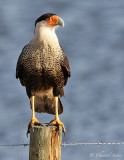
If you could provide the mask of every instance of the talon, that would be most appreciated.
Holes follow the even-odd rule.
[[[60,129],[60,125],[61,125],[64,133],[66,132],[64,124],[58,119],[55,118],[55,119],[50,122],[50,123],[55,125],[59,125],[59,129]]]
[[[31,125],[40,124],[40,122],[34,117],[32,117],[32,118],[28,125],[27,134],[27,136],[29,132],[30,134],[30,127]]]

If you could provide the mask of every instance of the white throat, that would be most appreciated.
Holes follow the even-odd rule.
[[[58,39],[56,35],[55,30],[56,26],[48,26],[48,24],[44,21],[37,23],[35,30],[35,32],[34,37],[32,41],[38,41],[36,42],[40,41],[38,42],[42,41],[46,43],[50,43],[51,44],[55,42],[56,43],[58,43]]]

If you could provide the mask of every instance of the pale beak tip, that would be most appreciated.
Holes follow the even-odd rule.
[[[64,22],[60,17],[57,24],[64,27]]]

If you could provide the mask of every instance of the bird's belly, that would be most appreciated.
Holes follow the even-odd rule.
[[[43,112],[46,113],[55,114],[55,103],[53,93],[53,89],[52,87],[46,90],[44,89],[43,88],[35,93],[35,111],[39,113]]]
[[[35,95],[38,96],[42,97],[46,96],[50,97],[53,96],[53,87],[52,87],[48,89],[44,89],[44,87],[43,87],[38,91],[36,91]]]

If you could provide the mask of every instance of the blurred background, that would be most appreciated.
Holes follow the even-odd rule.
[[[66,130],[66,136],[63,136],[63,143],[96,142],[124,142],[124,0],[114,0],[110,1],[106,0],[79,0],[75,1],[69,0],[48,0],[44,1],[24,0],[5,0],[0,2],[0,144],[10,144],[29,143],[29,139],[26,136],[27,125],[31,118],[31,113],[29,100],[26,94],[25,89],[15,77],[16,65],[18,57],[24,45],[28,43],[33,38],[34,30],[34,23],[37,18],[44,13],[51,12],[58,14],[65,22],[65,27],[57,29],[56,33],[57,33],[61,44],[69,60],[71,69],[71,76],[65,89],[65,98],[62,98],[62,102],[64,107],[64,112],[60,117],[61,121],[65,124]],[[107,145],[97,146],[89,145],[87,146],[70,146],[62,147],[62,160],[77,160],[75,159],[84,160],[98,160],[102,159],[113,160],[117,160],[117,157],[98,157],[97,154],[119,154],[120,156],[119,160],[124,159],[123,145]],[[29,147],[0,147],[0,160],[28,160],[29,151]],[[41,122],[45,122],[47,123],[55,117],[47,114],[36,114],[36,116]],[[95,156],[91,156],[92,152]]]

